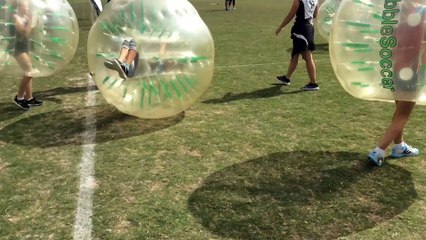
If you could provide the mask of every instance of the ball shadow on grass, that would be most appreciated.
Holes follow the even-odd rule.
[[[411,174],[402,168],[388,163],[379,168],[368,165],[365,160],[365,154],[346,152],[312,152],[301,151],[276,153],[231,166],[209,176],[199,188],[193,192],[188,201],[188,208],[203,226],[215,234],[226,237],[238,239],[333,239],[364,230],[391,219],[406,210],[414,201],[417,195]]]
[[[2,122],[13,118],[21,115],[26,112],[24,111],[26,110],[21,109],[12,102],[13,101],[12,98],[10,102],[0,103],[0,122]]]
[[[157,131],[167,128],[176,124],[183,120],[184,116],[184,112],[171,117],[160,119],[140,119],[120,112],[113,107],[108,105],[87,108],[69,109],[44,113],[25,118],[7,126],[0,130],[0,141],[20,145],[38,147],[44,148],[49,147],[65,145],[82,145],[84,140],[83,135],[86,130],[86,115],[88,113],[94,116],[96,131],[96,143],[132,137]]]

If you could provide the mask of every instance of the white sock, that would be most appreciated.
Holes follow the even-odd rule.
[[[17,97],[17,100],[24,100],[24,97]]]
[[[401,142],[400,144],[395,144],[395,147],[399,149],[401,149],[404,145],[405,147],[405,142]]]
[[[382,149],[378,147],[376,147],[374,151],[380,155],[383,156],[385,155],[385,151]]]

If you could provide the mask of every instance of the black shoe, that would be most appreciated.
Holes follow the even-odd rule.
[[[318,84],[314,83],[309,83],[303,87],[302,88],[303,90],[308,91],[315,91],[319,90],[319,88]]]
[[[104,61],[104,66],[108,68],[109,69],[110,69],[114,70],[113,65],[114,60],[113,60],[108,59]]]
[[[30,106],[41,106],[43,105],[43,101],[38,100],[33,97],[32,99],[28,100],[26,100],[26,103]]]
[[[31,109],[30,108],[30,106],[28,105],[26,100],[25,99],[19,100],[18,100],[17,96],[15,96],[14,101],[14,103],[22,109],[27,110]]]
[[[277,79],[279,83],[285,85],[289,85],[291,84],[291,80],[284,75],[282,76],[276,76]]]
[[[126,66],[117,59],[114,59],[112,68],[118,72],[120,77],[125,80],[127,79],[129,70],[128,69]]]

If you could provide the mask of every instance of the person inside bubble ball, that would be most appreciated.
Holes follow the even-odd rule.
[[[139,53],[138,54],[136,43],[134,39],[130,39],[130,41],[126,40],[123,40],[120,52],[119,58],[105,60],[104,65],[109,69],[117,71],[120,77],[125,80],[129,77],[133,76],[138,65]]]
[[[400,5],[401,20],[394,33],[397,44],[393,50],[393,74],[394,90],[396,99],[416,95],[418,83],[422,80],[424,81],[424,71],[420,66],[426,63],[426,55],[424,51],[421,51],[423,38],[425,33],[425,28],[424,23],[426,19],[425,14],[425,9],[418,0],[413,1],[406,1]],[[399,158],[417,156],[420,151],[404,142],[403,135],[405,126],[408,121],[417,102],[409,101],[395,100],[396,107],[390,124],[381,139],[376,148],[369,153],[367,159],[373,164],[379,166],[383,163],[385,156],[385,151],[392,142],[396,145],[392,149],[390,156],[392,158]]]
[[[161,74],[167,72],[179,71],[183,71],[184,65],[171,58],[166,58],[166,49],[167,43],[162,42],[159,45],[158,57],[146,58],[141,59],[134,39],[129,40],[123,40],[120,52],[119,57],[114,59],[108,59],[104,61],[105,67],[112,70],[117,71],[120,77],[125,80],[128,78],[134,77],[136,73],[137,67],[141,65],[142,67],[139,72],[144,75],[152,75]]]
[[[43,102],[35,99],[32,94],[32,77],[38,70],[32,69],[31,58],[29,53],[30,49],[30,40],[28,38],[32,31],[34,26],[30,9],[30,4],[29,0],[13,0],[12,5],[14,11],[11,15],[11,22],[15,24],[9,25],[9,32],[11,36],[15,36],[8,49],[13,49],[13,55],[17,62],[24,71],[24,75],[20,82],[18,92],[14,99],[14,103],[22,109],[27,110],[32,106],[41,106]]]
[[[318,9],[318,0],[294,0],[291,9],[276,30],[275,33],[278,36],[282,29],[295,17],[295,21],[291,31],[291,37],[293,40],[293,48],[291,56],[291,60],[286,74],[281,76],[276,76],[280,84],[289,85],[291,84],[291,77],[297,67],[300,55],[302,56],[305,61],[308,74],[310,79],[308,84],[301,89],[308,91],[314,91],[319,90],[319,88],[316,77],[316,67],[311,52],[315,50],[314,35],[314,23],[313,19],[317,17]]]

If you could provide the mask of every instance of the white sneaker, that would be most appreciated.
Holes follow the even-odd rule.
[[[395,146],[392,150],[392,152],[390,156],[393,158],[400,158],[407,157],[416,156],[419,154],[419,150],[408,145],[409,144],[405,144],[401,147]]]

